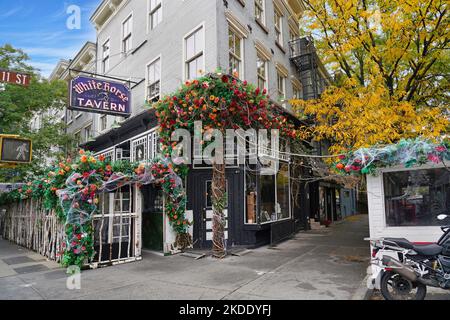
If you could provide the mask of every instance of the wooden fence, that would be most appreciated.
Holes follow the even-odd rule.
[[[114,192],[100,194],[100,201],[97,214],[92,216],[92,223],[94,230],[93,236],[95,255],[89,263],[91,268],[107,265],[111,265],[139,260],[141,259],[141,197],[136,186],[128,186]],[[36,252],[52,260],[59,262],[61,258],[62,244],[65,238],[64,225],[58,220],[54,211],[45,210],[42,199],[25,199],[0,210],[0,231],[3,238]]]
[[[45,210],[41,199],[27,199],[10,205],[3,212],[1,226],[2,224],[2,234],[3,238],[36,252],[52,260],[59,262],[60,258],[61,245],[64,238],[64,225],[58,221],[54,211]]]

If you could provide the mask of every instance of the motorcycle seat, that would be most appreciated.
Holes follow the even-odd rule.
[[[411,242],[404,238],[385,238],[384,241],[386,242],[390,242],[394,243],[400,247],[402,248],[409,249],[414,249],[414,245]]]
[[[425,256],[436,256],[442,253],[443,249],[444,248],[439,245],[435,244],[429,244],[425,245],[414,245],[414,246],[413,250],[417,252],[419,254]]]

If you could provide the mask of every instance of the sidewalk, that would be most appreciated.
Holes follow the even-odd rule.
[[[269,246],[252,250],[247,254],[240,256],[230,256],[223,260],[218,260],[208,257],[197,260],[179,255],[165,257],[145,252],[142,261],[100,269],[84,271],[81,275],[81,290],[67,290],[66,285],[66,273],[55,263],[46,261],[43,257],[16,246],[4,240],[0,240],[0,299],[187,299],[191,300],[206,299],[304,299],[347,300],[357,298],[362,299],[361,287],[369,261],[368,244],[362,239],[368,235],[367,216],[360,216],[325,229],[300,233],[292,239],[273,247]]]

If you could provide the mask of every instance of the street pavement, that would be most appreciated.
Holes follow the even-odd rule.
[[[369,262],[369,252],[368,243],[362,239],[368,236],[368,223],[367,216],[362,215],[348,218],[328,228],[299,233],[293,238],[277,245],[253,249],[240,256],[229,256],[221,261],[208,256],[197,260],[182,255],[164,256],[148,252],[144,252],[142,261],[93,270],[83,271],[81,275],[81,290],[69,290],[66,285],[67,275],[55,262],[46,261],[43,257],[4,240],[0,240],[0,299],[183,299],[191,300],[212,299],[254,300],[263,299],[305,299],[338,300],[363,299],[366,291],[364,279]]]

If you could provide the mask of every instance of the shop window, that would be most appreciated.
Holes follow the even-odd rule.
[[[450,172],[445,168],[435,168],[431,169],[425,169],[383,173],[386,221],[388,226],[436,226],[447,222],[438,220],[437,216],[441,214],[448,214],[450,211]]]
[[[257,219],[257,182],[256,165],[248,165],[245,174],[245,190],[246,212],[246,216],[245,223],[250,224],[254,224],[258,222]]]
[[[275,209],[275,175],[261,175],[260,178],[260,192],[261,196],[260,217],[260,222],[262,223],[266,222],[275,221],[277,216]]]
[[[289,207],[290,202],[289,181],[289,163],[280,163],[280,167],[276,177],[277,195],[277,203],[275,208],[277,215],[277,220],[285,219],[290,217],[290,205]]]

